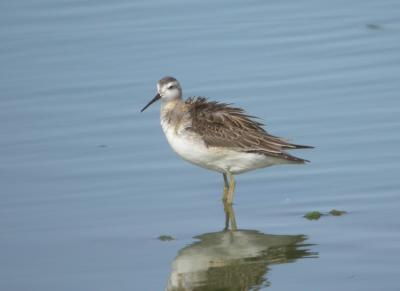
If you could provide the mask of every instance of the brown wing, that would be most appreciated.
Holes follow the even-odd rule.
[[[288,149],[311,148],[313,147],[293,144],[287,142],[281,138],[271,135],[262,128],[263,124],[255,119],[257,118],[246,114],[243,109],[231,106],[228,104],[209,101],[205,98],[201,97],[190,98],[185,102],[189,107],[189,112],[192,119],[192,126],[189,128],[202,136],[207,146],[232,148],[240,151],[258,153],[281,158],[296,162],[303,163],[307,161],[293,156],[284,151]]]

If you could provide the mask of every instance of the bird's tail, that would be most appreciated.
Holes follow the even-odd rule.
[[[290,147],[293,149],[312,149],[315,147],[306,145],[290,144],[294,147]]]

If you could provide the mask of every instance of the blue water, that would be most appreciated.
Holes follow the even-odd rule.
[[[206,1],[103,1],[22,0],[0,2],[0,290],[172,290],[174,278],[186,278],[186,290],[212,288],[263,290],[399,290],[400,221],[397,216],[400,205],[400,97],[400,1],[378,1]],[[160,128],[157,103],[140,115],[139,110],[155,95],[155,82],[167,74],[180,79],[185,96],[201,95],[225,102],[231,102],[264,119],[270,132],[301,144],[314,145],[315,149],[295,153],[312,162],[305,166],[286,166],[264,169],[238,176],[235,203],[236,219],[243,237],[219,244],[228,234],[223,231],[225,215],[221,204],[222,176],[185,163],[171,151]],[[348,211],[341,217],[324,216],[315,222],[302,217],[308,211],[329,212],[332,208]],[[170,235],[176,239],[171,241],[157,240],[159,235]],[[242,281],[224,280],[241,275]]]

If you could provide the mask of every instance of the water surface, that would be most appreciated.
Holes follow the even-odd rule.
[[[271,133],[287,137],[297,143],[315,145],[315,149],[295,153],[313,162],[305,167],[281,166],[238,175],[235,211],[239,229],[245,234],[256,234],[260,240],[253,249],[249,239],[243,243],[245,255],[227,259],[238,267],[224,269],[226,257],[219,258],[221,272],[201,275],[203,286],[228,274],[243,274],[249,288],[267,290],[398,290],[400,240],[398,212],[400,205],[400,156],[398,151],[400,140],[400,3],[394,0],[378,1],[203,1],[192,3],[185,1],[76,1],[3,1],[0,5],[0,182],[0,290],[163,290],[173,283],[174,274],[186,274],[176,267],[183,256],[199,253],[207,245],[202,272],[213,262],[218,244],[208,237],[229,235],[223,231],[225,215],[221,204],[222,176],[184,163],[170,149],[160,129],[157,105],[140,115],[139,111],[154,95],[156,81],[165,75],[173,75],[181,81],[185,96],[200,95],[242,106],[251,114],[262,117]],[[341,217],[323,216],[319,221],[309,221],[301,217],[309,211],[327,212],[334,208],[349,212]],[[271,236],[289,240],[279,244],[276,261],[271,254]],[[172,235],[176,240],[165,242],[156,239],[161,235]],[[250,260],[254,273],[242,265]],[[283,255],[289,244],[293,257]],[[224,243],[225,250],[236,249]]]

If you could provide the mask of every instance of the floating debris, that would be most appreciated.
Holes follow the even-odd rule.
[[[157,238],[161,241],[170,241],[175,240],[175,238],[169,235],[161,235]]]
[[[377,24],[369,23],[371,24],[366,24],[366,27],[371,30],[379,30],[383,29],[382,26],[381,26]]]
[[[340,216],[347,213],[346,211],[336,210],[337,209],[333,209],[327,213],[322,213],[318,211],[311,211],[306,213],[303,217],[309,220],[317,220],[322,216]]]
[[[333,216],[340,216],[347,213],[346,211],[342,211],[334,209],[333,209],[328,213],[331,214]]]
[[[306,213],[303,217],[309,220],[318,220],[323,214],[321,212],[317,211],[313,211]]]

